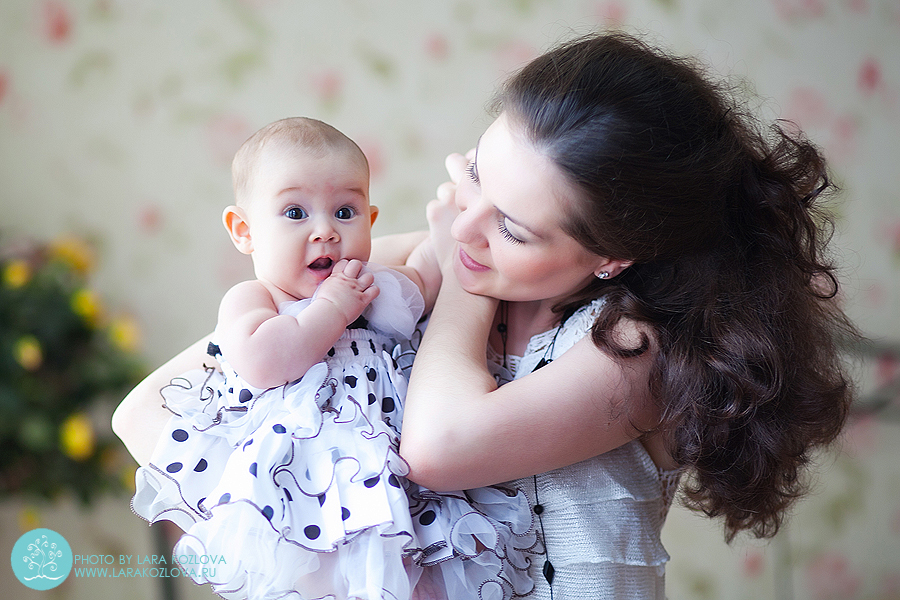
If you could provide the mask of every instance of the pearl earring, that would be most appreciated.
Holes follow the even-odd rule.
[[[606,279],[610,277],[610,273],[605,271],[602,271],[596,275],[599,279]]]

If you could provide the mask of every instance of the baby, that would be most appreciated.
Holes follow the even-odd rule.
[[[241,147],[232,163],[236,204],[225,209],[222,220],[236,248],[252,258],[256,278],[233,286],[221,300],[216,330],[209,351],[222,367],[176,379],[161,391],[172,416],[148,466],[138,470],[134,511],[151,522],[168,518],[185,530],[173,553],[191,563],[222,557],[204,568],[184,567],[197,583],[209,583],[224,598],[409,598],[424,565],[460,563],[443,577],[450,588],[470,589],[475,598],[483,581],[503,577],[508,542],[531,539],[508,529],[509,514],[528,514],[525,501],[485,487],[475,498],[484,499],[483,510],[465,494],[436,495],[405,480],[408,469],[398,452],[406,382],[391,354],[399,342],[409,339],[440,286],[440,273],[428,260],[426,243],[415,250],[406,266],[390,269],[367,264],[371,248],[371,227],[379,211],[368,202],[369,164],[358,146],[332,126],[309,118],[290,118],[265,126]],[[450,531],[461,521],[471,534],[454,543]]]

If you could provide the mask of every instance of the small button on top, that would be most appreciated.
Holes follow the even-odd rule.
[[[534,513],[538,515],[542,514],[544,511],[544,506],[540,504],[535,504],[533,508]]]

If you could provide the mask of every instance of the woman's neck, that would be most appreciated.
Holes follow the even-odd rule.
[[[498,353],[519,356],[524,355],[527,345],[533,336],[558,326],[560,321],[560,315],[552,311],[552,305],[547,301],[525,302],[511,302],[501,301],[498,309],[490,339],[491,345]],[[505,327],[505,341],[497,328],[502,323]]]

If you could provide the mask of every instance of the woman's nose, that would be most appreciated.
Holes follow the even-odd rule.
[[[472,245],[483,244],[486,239],[483,228],[485,213],[480,208],[477,203],[470,203],[466,201],[461,201],[459,195],[457,197],[457,206],[460,211],[453,223],[451,227],[451,234],[454,239],[460,242]]]

